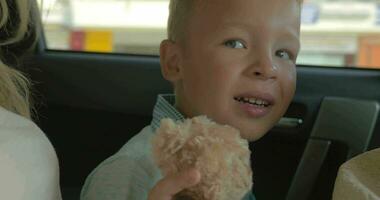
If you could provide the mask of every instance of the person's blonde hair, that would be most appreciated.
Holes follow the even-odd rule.
[[[186,24],[188,24],[188,20],[191,16],[193,10],[198,0],[170,0],[169,7],[169,16],[167,26],[167,35],[168,39],[172,41],[176,41],[180,40],[184,38],[186,33]],[[300,5],[302,4],[303,0],[296,0]]]
[[[5,61],[0,61],[0,106],[8,110],[28,118],[31,118],[30,97],[29,88],[30,84],[29,80],[20,72],[4,64]],[[0,29],[1,33],[0,46],[0,55],[3,56],[3,50],[7,48],[7,46],[12,45],[23,39],[28,30],[31,4],[31,0],[0,0]],[[17,13],[17,15],[13,17],[12,13]]]
[[[195,0],[170,0],[169,7],[169,15],[167,27],[167,31],[168,39],[172,41],[177,41],[183,38],[185,34],[185,26],[187,23],[193,9],[194,3]]]

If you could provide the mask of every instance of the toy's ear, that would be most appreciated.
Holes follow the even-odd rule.
[[[168,118],[166,118],[161,120],[160,125],[156,131],[155,136],[153,140],[153,146],[157,149],[162,152],[166,151],[166,149],[170,148],[170,144],[173,143],[177,143],[180,139],[181,134],[180,136],[179,130],[177,126],[173,120]]]
[[[181,54],[179,45],[175,42],[169,40],[165,40],[161,42],[160,49],[160,56],[161,72],[164,78],[169,81],[173,83],[174,83],[181,79],[181,67],[180,63],[181,59]]]

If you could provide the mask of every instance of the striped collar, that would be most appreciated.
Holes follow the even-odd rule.
[[[175,95],[171,94],[161,94],[159,95],[158,95],[156,103],[153,112],[153,118],[151,124],[152,131],[155,132],[156,130],[160,125],[160,121],[164,118],[169,118],[175,121],[181,120],[180,121],[184,120],[184,116],[174,107],[175,101]]]

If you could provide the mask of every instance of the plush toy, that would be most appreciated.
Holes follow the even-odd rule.
[[[204,116],[200,116],[180,122],[175,122],[170,119],[163,119],[153,139],[153,153],[154,159],[161,171],[163,176],[175,173],[194,167],[199,170],[201,177],[200,183],[190,188],[181,191],[176,197],[182,197],[177,199],[208,200],[240,200],[251,190],[252,184],[252,174],[250,162],[250,152],[247,141],[241,138],[238,130],[232,127],[225,125],[220,125],[210,120]]]

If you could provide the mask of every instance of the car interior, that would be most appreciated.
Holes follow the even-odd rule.
[[[98,164],[116,152],[131,138],[151,121],[153,108],[157,94],[172,93],[172,86],[161,77],[159,55],[115,52],[111,53],[54,49],[49,46],[48,33],[43,20],[36,23],[37,32],[41,33],[35,49],[23,60],[22,65],[15,64],[33,80],[33,90],[36,113],[34,120],[46,134],[55,148],[59,159],[62,195],[64,200],[79,199],[80,192],[86,178]],[[380,124],[379,120],[380,84],[380,69],[360,67],[351,64],[345,66],[309,64],[301,63],[297,65],[297,87],[295,96],[285,115],[273,129],[259,141],[250,143],[252,165],[254,181],[253,190],[257,199],[276,200],[282,199],[291,200],[312,200],[331,199],[335,179],[340,165],[349,159],[361,153],[380,147]],[[8,52],[16,56],[30,40],[26,39]]]

